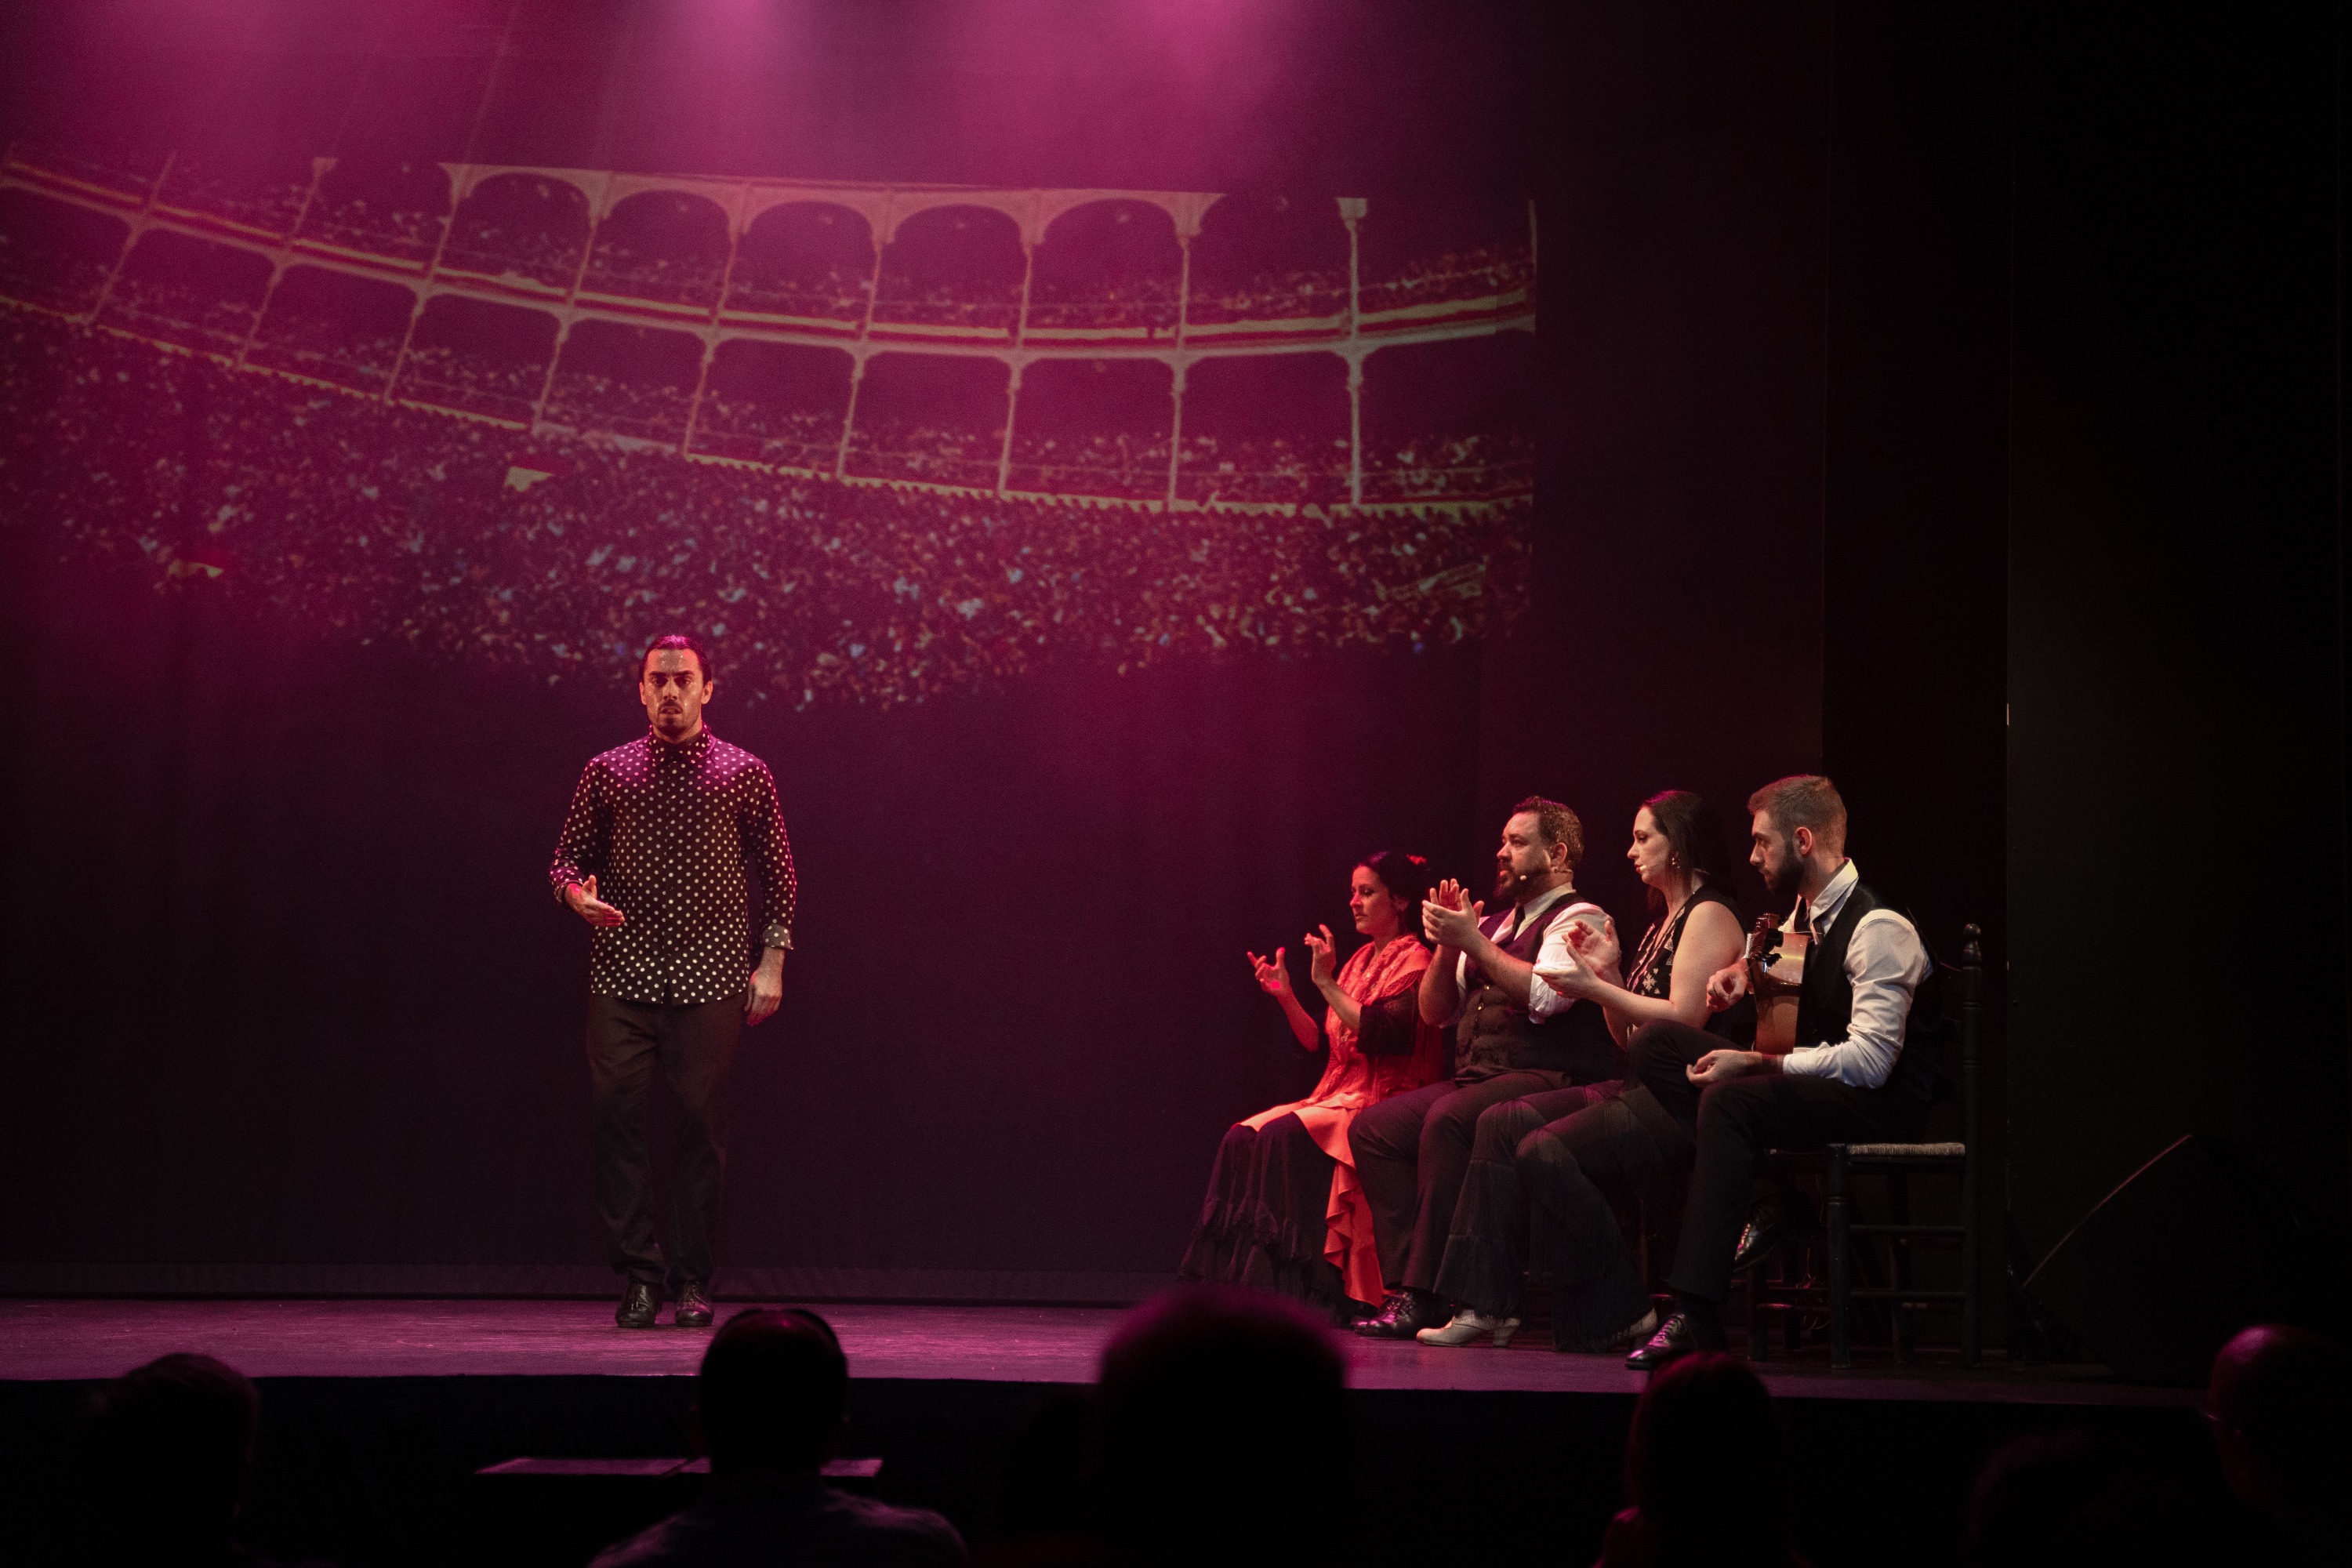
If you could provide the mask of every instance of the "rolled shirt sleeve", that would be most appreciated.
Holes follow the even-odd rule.
[[[1885,1084],[1905,1045],[1906,1024],[1916,991],[1931,967],[1923,944],[1911,922],[1891,910],[1878,909],[1864,915],[1855,929],[1845,955],[1845,969],[1853,988],[1853,1005],[1845,1038],[1792,1051],[1782,1061],[1782,1069],[1789,1074],[1826,1078],[1857,1088],[1874,1089]]]
[[[1543,972],[1563,973],[1575,970],[1581,965],[1568,938],[1571,925],[1581,922],[1596,936],[1601,931],[1606,915],[1596,904],[1580,901],[1570,906],[1546,931],[1532,966],[1538,972],[1530,976],[1528,1011],[1531,1018],[1541,1019],[1554,1016],[1573,1004],[1578,998],[1562,994],[1543,980]]]

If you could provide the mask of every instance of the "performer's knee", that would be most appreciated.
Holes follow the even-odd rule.
[[[1522,1135],[1517,1143],[1513,1154],[1514,1163],[1524,1179],[1573,1162],[1574,1158],[1549,1127],[1538,1127]]]
[[[1457,1093],[1440,1100],[1432,1109],[1422,1127],[1420,1144],[1424,1155],[1433,1148],[1469,1146],[1478,1118],[1484,1109],[1465,1094]]]
[[[1512,1158],[1520,1141],[1544,1123],[1543,1114],[1522,1100],[1511,1100],[1489,1106],[1477,1116],[1473,1139],[1474,1158],[1500,1162]]]
[[[1626,1048],[1627,1078],[1646,1085],[1663,1071],[1670,1069],[1678,1077],[1687,1058],[1676,1048],[1672,1033],[1655,1023],[1641,1026],[1629,1038]]]
[[[1418,1142],[1419,1128],[1412,1122],[1402,1100],[1391,1100],[1366,1110],[1356,1118],[1349,1129],[1349,1142],[1359,1161],[1368,1154],[1376,1160],[1407,1158]]]

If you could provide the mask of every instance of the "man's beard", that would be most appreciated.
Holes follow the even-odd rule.
[[[1496,908],[1517,906],[1532,889],[1532,885],[1543,872],[1521,872],[1504,866],[1498,868],[1490,903]]]
[[[1768,893],[1777,900],[1794,896],[1802,883],[1805,867],[1802,860],[1794,854],[1792,846],[1777,858],[1777,862],[1762,868],[1761,873]]]

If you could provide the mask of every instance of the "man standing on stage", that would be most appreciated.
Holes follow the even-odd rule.
[[[725,1166],[723,1089],[740,1029],[775,1012],[797,896],[793,864],[772,776],[759,758],[712,735],[701,714],[715,689],[706,653],[690,637],[658,637],[641,658],[639,693],[651,725],[647,735],[593,758],[577,785],[550,871],[554,896],[592,927],[588,1052],[593,1083],[595,1200],[614,1268],[627,1279],[615,1320],[622,1328],[654,1327],[666,1284],[675,1286],[678,1327],[709,1327],[713,1317],[709,1289]],[[646,1097],[657,1060],[678,1106],[672,1215],[673,1267],[667,1268],[656,1233],[646,1148]],[[760,877],[766,912],[757,963],[751,959],[747,867]]]

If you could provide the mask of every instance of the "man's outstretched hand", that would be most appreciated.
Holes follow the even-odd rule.
[[[625,923],[625,917],[622,910],[597,899],[597,878],[593,873],[581,883],[572,884],[567,890],[567,904],[593,927],[603,928],[617,927]]]
[[[761,961],[754,970],[748,984],[744,1006],[746,1026],[757,1026],[776,1012],[781,1000],[781,978],[785,951],[781,948],[763,949]]]

